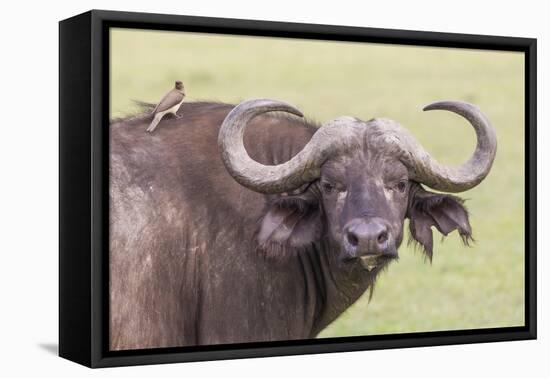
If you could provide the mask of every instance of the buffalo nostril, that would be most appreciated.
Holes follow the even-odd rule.
[[[385,231],[384,231],[380,233],[377,238],[378,243],[381,244],[385,243],[388,239],[388,233]]]
[[[354,246],[354,247],[358,245],[359,244],[359,240],[357,236],[353,233],[349,232],[347,234],[347,239],[350,245]]]

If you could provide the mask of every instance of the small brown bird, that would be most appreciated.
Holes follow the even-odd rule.
[[[179,118],[179,117],[176,113],[182,103],[185,96],[184,87],[182,81],[175,81],[175,88],[168,92],[162,99],[154,109],[152,113],[154,117],[150,125],[147,129],[148,132],[153,132],[161,120],[166,114],[170,113],[174,115]]]

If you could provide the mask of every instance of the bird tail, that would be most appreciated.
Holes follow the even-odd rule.
[[[156,114],[153,119],[146,131],[151,132],[153,132],[162,118],[163,114]]]

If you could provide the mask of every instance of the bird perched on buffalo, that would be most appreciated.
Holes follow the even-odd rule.
[[[179,117],[176,113],[183,101],[185,97],[184,87],[182,81],[175,81],[175,87],[165,95],[152,112],[154,117],[151,123],[147,129],[148,132],[153,132],[158,125],[161,120],[165,115],[169,113],[174,115],[179,118]]]

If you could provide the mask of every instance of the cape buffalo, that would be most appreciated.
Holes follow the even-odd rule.
[[[421,245],[429,259],[432,255],[432,225],[444,236],[456,229],[466,244],[471,236],[468,214],[460,198],[440,192],[462,192],[479,184],[489,174],[496,152],[495,130],[477,107],[463,102],[447,101],[430,104],[424,110],[441,109],[457,113],[469,121],[477,134],[477,146],[470,160],[457,167],[444,166],[435,161],[403,127],[389,119],[372,119],[366,122],[350,117],[341,117],[320,126],[303,119],[296,108],[275,100],[257,99],[234,105],[206,102],[183,103],[179,111],[180,118],[163,119],[163,125],[152,134],[144,132],[152,117],[147,114],[111,122],[110,133],[110,349],[115,350],[313,338],[372,286],[378,273],[399,256],[397,251],[403,239],[404,219],[409,218],[411,237]],[[423,185],[439,191],[429,193]]]

